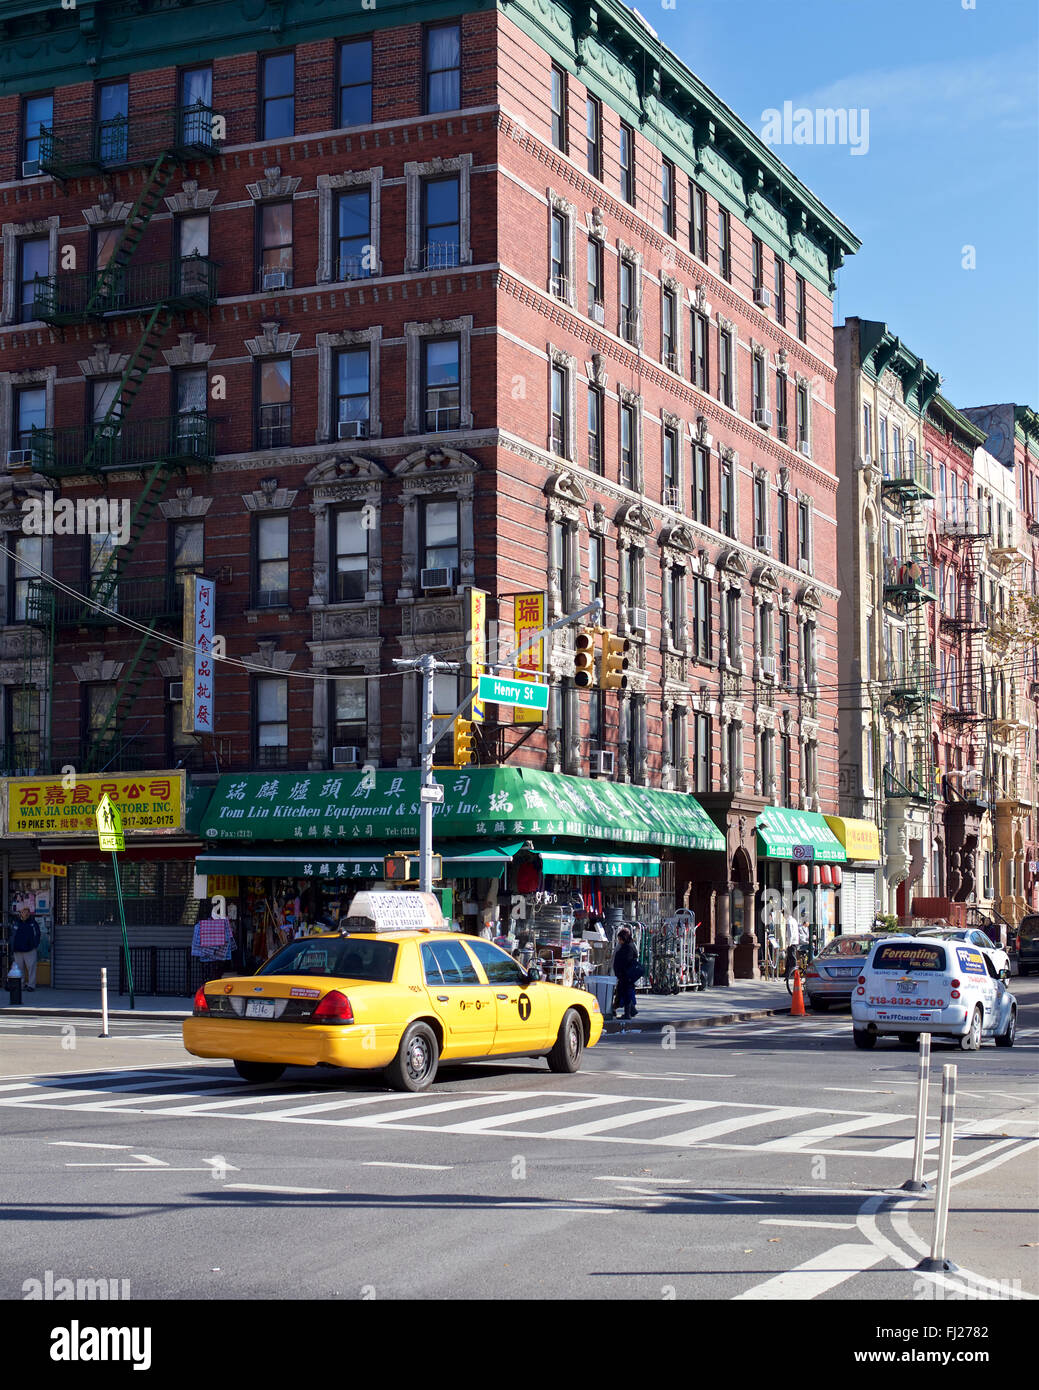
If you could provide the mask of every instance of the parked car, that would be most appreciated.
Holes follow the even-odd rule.
[[[985,1037],[991,1037],[998,1047],[1012,1047],[1016,1034],[1017,1002],[994,965],[991,955],[968,943],[909,934],[877,941],[858,980],[852,998],[853,1038],[856,1048],[873,1048],[880,1036],[891,1035],[906,1043],[915,1042],[921,1032],[958,1039],[963,1050],[977,1050]]]
[[[960,940],[976,946],[991,957],[998,973],[1010,971],[1010,958],[1008,953],[999,945],[981,928],[938,928],[931,932],[926,932],[922,934],[948,940]]]
[[[858,933],[837,936],[815,957],[806,970],[804,986],[808,1003],[813,1010],[823,1012],[832,1004],[850,1004],[857,980],[873,945],[882,933]]]
[[[1027,975],[1033,970],[1039,970],[1039,914],[1029,914],[1024,917],[1014,933],[1012,954],[1017,963],[1019,974],[1023,976]]]

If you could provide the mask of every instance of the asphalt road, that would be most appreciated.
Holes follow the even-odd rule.
[[[574,1077],[555,1076],[535,1060],[443,1069],[433,1092],[411,1097],[342,1073],[291,1070],[275,1085],[247,1086],[226,1066],[189,1058],[170,1023],[119,1022],[111,1039],[97,1039],[97,1022],[0,1018],[0,1164],[4,1173],[0,1298],[20,1299],[32,1279],[117,1279],[133,1299],[721,1299],[908,1300],[1039,1296],[1035,1241],[1039,981],[1014,981],[1021,1008],[1018,1046],[970,1053],[937,1043],[932,1053],[930,1173],[936,1167],[939,1076],[944,1062],[958,1065],[957,1131],[949,1254],[965,1271],[959,1276],[922,1276],[914,1268],[931,1239],[931,1202],[899,1191],[911,1171],[917,1055],[889,1041],[868,1054],[853,1049],[847,1012],[666,1034],[605,1037]]]

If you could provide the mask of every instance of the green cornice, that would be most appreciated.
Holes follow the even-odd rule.
[[[904,345],[899,337],[891,333],[886,324],[876,321],[862,320],[859,325],[861,370],[878,383],[885,370],[893,370],[902,380],[904,400],[907,408],[922,417],[939,393],[942,377]]]
[[[936,426],[953,435],[960,444],[971,449],[986,444],[986,433],[975,425],[942,395],[936,393],[928,408],[928,412]]]
[[[1014,406],[1014,417],[1015,433],[1021,442],[1032,452],[1039,452],[1039,415],[1033,408],[1026,406]]]

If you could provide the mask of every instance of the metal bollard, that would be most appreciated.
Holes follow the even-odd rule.
[[[920,1262],[916,1268],[928,1272],[957,1272],[958,1266],[945,1256],[953,1145],[954,1139],[955,1100],[957,1069],[956,1065],[947,1065],[943,1067],[941,1122],[937,1182],[931,1255]]]
[[[104,967],[101,968],[101,994],[102,1016],[102,1030],[99,1036],[105,1038],[109,1037],[108,1014],[108,1002],[107,969]]]
[[[915,1138],[912,1177],[902,1185],[902,1190],[910,1192],[925,1192],[930,1190],[930,1184],[923,1179],[923,1168],[925,1154],[931,1035],[927,1032],[919,1034],[919,1075]]]

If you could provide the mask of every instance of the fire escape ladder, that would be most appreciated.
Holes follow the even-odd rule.
[[[117,591],[120,568],[125,566],[132,555],[137,544],[151,520],[169,485],[171,474],[169,466],[163,459],[151,466],[132,512],[127,542],[118,548],[112,547],[104,568],[95,578],[90,594],[91,600],[109,608]]]
[[[118,439],[121,428],[156,356],[163,338],[173,319],[173,312],[161,303],[153,308],[147,318],[144,331],[128,361],[105,417],[94,427],[92,438],[83,456],[83,470],[99,470],[118,462]]]
[[[107,306],[117,306],[124,273],[137,248],[152,217],[159,207],[176,165],[169,153],[163,152],[156,159],[126,221],[122,235],[103,270],[98,274],[84,311],[85,315],[104,311]]]
[[[86,758],[88,771],[98,771],[108,745],[108,736],[111,730],[120,728],[126,716],[133,707],[142,685],[153,666],[160,644],[155,631],[158,619],[153,619],[142,634],[134,655],[121,679],[103,724],[91,732]]]

